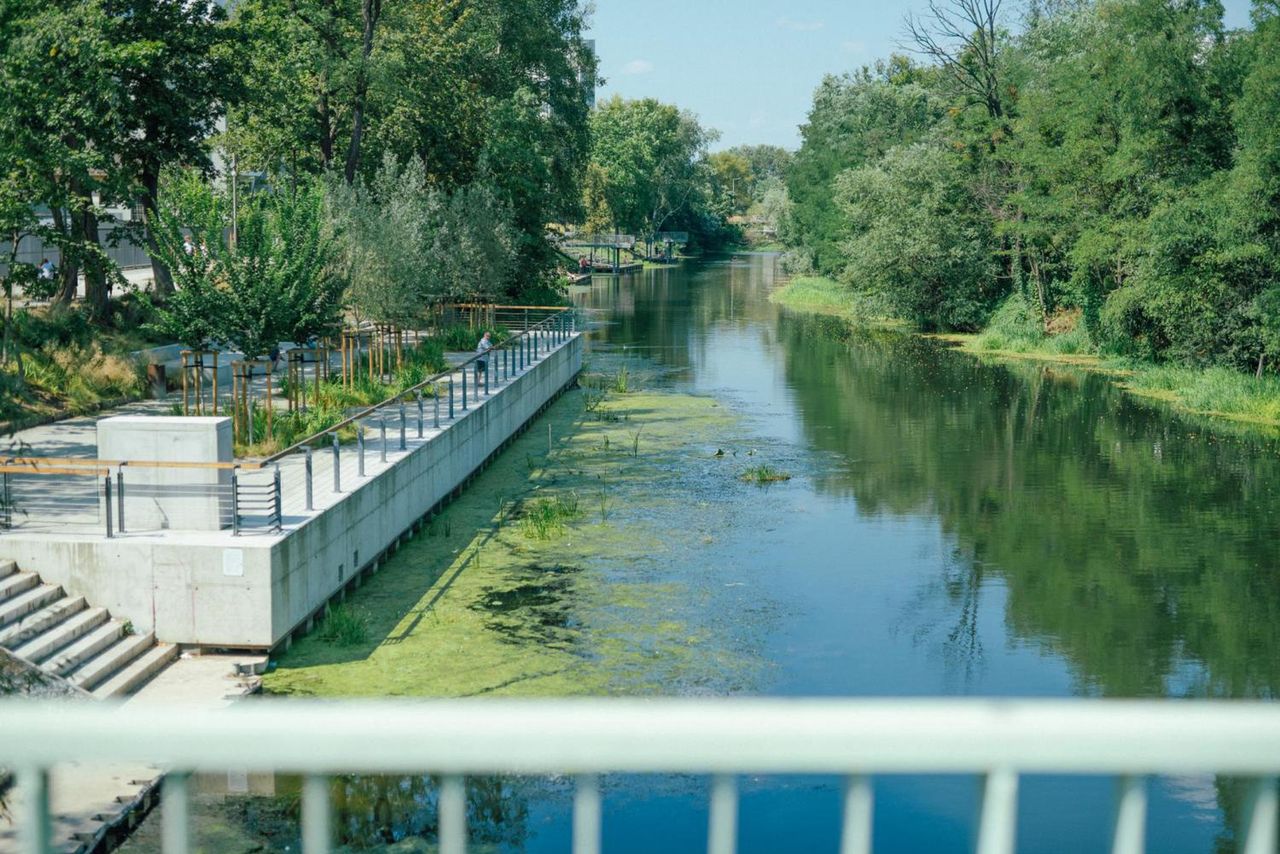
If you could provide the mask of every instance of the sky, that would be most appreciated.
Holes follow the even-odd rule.
[[[617,94],[627,98],[653,97],[695,112],[704,126],[721,131],[713,151],[742,144],[768,143],[795,149],[799,144],[798,125],[805,120],[813,92],[825,74],[849,71],[901,49],[904,14],[925,8],[926,0],[684,0],[596,0],[589,37],[595,39],[605,83],[597,92],[598,99]],[[1249,22],[1249,0],[1224,0],[1227,27],[1246,27]],[[1014,25],[1020,3],[1005,1],[1006,15]]]

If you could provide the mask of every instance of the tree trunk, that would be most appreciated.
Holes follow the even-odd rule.
[[[85,301],[91,317],[98,320],[106,316],[108,305],[107,276],[102,257],[98,234],[98,221],[90,199],[84,199],[83,208],[78,217],[80,228],[80,240],[86,249],[84,259],[85,281]]]
[[[320,93],[317,107],[320,129],[319,140],[322,168],[326,171],[330,168],[333,162],[333,150],[334,146],[333,131],[333,125],[327,78],[321,81],[322,90]]]
[[[74,242],[70,223],[68,221],[68,212],[55,204],[51,210],[55,228],[63,238],[63,244],[60,250],[59,273],[63,282],[53,301],[57,305],[70,305],[77,293],[79,273],[79,255],[73,250],[69,250],[70,245]]]
[[[381,9],[381,0],[363,0],[362,5],[363,28],[361,61],[357,75],[352,107],[352,132],[345,165],[345,178],[348,184],[353,183],[358,169],[363,130],[365,105],[368,87],[368,64],[373,48],[375,32]]]
[[[1256,372],[1256,378],[1261,379],[1263,373],[1265,362],[1265,351],[1259,354],[1259,357]]]
[[[153,227],[156,221],[158,206],[158,189],[159,175],[154,169],[146,168],[141,176],[144,189],[141,199],[144,212],[144,229],[145,243],[150,257],[154,280],[153,293],[162,300],[174,292],[174,285],[171,273],[167,267],[159,258],[158,246]]]

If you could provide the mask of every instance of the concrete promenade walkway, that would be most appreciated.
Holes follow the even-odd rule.
[[[490,360],[488,393],[475,387],[473,366],[457,367],[441,379],[441,398],[424,398],[421,415],[415,401],[402,410],[396,405],[364,420],[365,437],[363,459],[355,443],[342,444],[336,459],[329,447],[312,452],[311,507],[307,507],[306,455],[295,452],[264,471],[243,470],[241,483],[271,484],[278,470],[281,483],[282,531],[270,531],[251,516],[244,517],[242,534],[264,544],[282,539],[440,436],[471,411],[482,407],[558,349],[547,337],[539,342],[539,355],[520,369],[511,357],[501,368],[502,355],[495,352]],[[75,765],[56,768],[51,776],[51,805],[55,823],[55,850],[69,852],[91,850],[104,838],[122,832],[156,797],[162,771],[149,765],[96,767]],[[221,706],[256,690],[257,680],[235,675],[236,666],[262,660],[249,654],[238,656],[192,656],[179,659],[129,699],[124,710],[143,704],[180,702],[202,707]],[[11,449],[25,456],[97,458],[96,425],[102,418],[123,414],[170,414],[171,401],[143,401],[88,416],[27,429],[13,435]],[[42,518],[15,518],[13,537],[88,541],[104,534],[99,518],[76,521],[54,513]],[[162,540],[182,544],[236,543],[232,529],[198,532],[170,530],[133,531],[115,532],[119,540]],[[15,827],[0,819],[0,854],[19,850]],[[467,409],[462,408],[463,371],[467,382]],[[453,418],[449,413],[449,383],[454,389]],[[10,803],[11,815],[22,815],[21,803]],[[5,534],[0,532],[0,557],[5,556]],[[95,478],[82,478],[96,489]]]
[[[454,422],[498,393],[546,357],[548,344],[540,341],[538,357],[519,369],[513,352],[505,368],[501,367],[502,354],[495,350],[491,360],[488,391],[476,386],[474,366],[457,367],[438,382],[440,397],[424,397],[421,418],[415,402],[404,406],[404,445],[401,449],[401,414],[398,407],[388,407],[361,421],[364,431],[363,462],[356,442],[340,446],[336,485],[332,449],[328,445],[312,453],[312,510],[306,508],[305,455],[294,453],[268,469],[243,471],[242,484],[267,486],[278,468],[281,474],[284,526],[287,530],[313,516],[449,429]],[[81,476],[41,477],[19,475],[12,479],[15,507],[14,530],[29,531],[55,529],[75,533],[98,533],[106,529],[97,498],[99,479]],[[97,421],[117,415],[168,415],[181,394],[170,394],[167,399],[139,401],[95,413],[16,431],[0,443],[4,453],[29,457],[97,459]],[[471,357],[471,353],[447,353],[446,360],[455,366]],[[282,369],[273,381],[277,385],[276,410],[282,410],[287,404],[277,391]],[[158,531],[129,531],[127,523],[123,536],[163,534]],[[453,383],[454,415],[449,417],[449,383]],[[21,513],[25,499],[40,512]],[[256,393],[265,394],[265,377],[257,381]],[[466,376],[467,409],[463,408],[463,372]],[[254,518],[246,518],[246,528],[254,528]]]

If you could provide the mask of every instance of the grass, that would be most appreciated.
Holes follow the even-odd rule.
[[[551,498],[538,498],[527,503],[521,518],[521,528],[525,535],[532,539],[544,541],[549,540],[560,534],[565,530],[567,523],[581,516],[578,496],[576,492],[569,493]]]
[[[369,618],[365,613],[344,604],[340,604],[329,608],[319,631],[320,639],[341,646],[356,646],[366,642],[369,629]]]
[[[904,324],[887,316],[867,299],[850,288],[832,279],[818,276],[797,276],[770,294],[770,300],[787,308],[803,312],[836,315],[863,326],[869,325],[887,328],[902,328]]]
[[[742,481],[758,485],[764,485],[791,480],[791,474],[765,464],[749,467],[740,477]]]
[[[1226,417],[1236,420],[1280,426],[1280,378],[1273,376],[1258,377],[1221,367],[1199,368],[1141,365],[1119,384],[1135,394],[1166,400],[1179,408],[1193,413]]]
[[[614,376],[610,389],[618,394],[627,394],[631,389],[630,374],[625,363]]]

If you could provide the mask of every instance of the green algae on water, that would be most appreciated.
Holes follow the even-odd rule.
[[[574,390],[561,398],[422,533],[405,545],[348,601],[366,617],[366,640],[345,646],[314,633],[294,645],[264,682],[271,693],[324,696],[428,696],[725,693],[750,687],[759,662],[733,628],[716,631],[705,615],[725,586],[706,573],[708,533],[730,525],[748,488],[737,480],[738,471],[711,455],[743,430],[738,419],[710,398],[664,391],[632,391],[599,399]],[[554,534],[545,537],[525,522],[535,507],[557,507]]]

